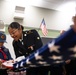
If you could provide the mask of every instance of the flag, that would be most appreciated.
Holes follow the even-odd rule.
[[[18,68],[23,67],[27,68],[28,67],[34,67],[45,66],[49,66],[53,64],[58,64],[56,65],[61,64],[65,64],[65,61],[69,59],[75,59],[76,57],[76,34],[72,28],[71,28],[67,31],[62,35],[61,35],[58,37],[54,39],[49,42],[44,46],[40,48],[34,52],[29,56],[22,60],[14,64],[13,63],[13,68]]]
[[[43,17],[41,24],[40,25],[40,29],[41,29],[44,36],[46,36],[48,34],[48,30],[47,30],[44,18]]]

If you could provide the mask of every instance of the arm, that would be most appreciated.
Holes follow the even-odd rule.
[[[13,40],[13,47],[16,58],[20,56],[21,56],[18,51],[19,49],[15,42]]]

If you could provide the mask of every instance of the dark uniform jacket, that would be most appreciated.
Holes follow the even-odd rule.
[[[0,59],[7,60],[11,60],[12,58],[10,54],[8,49],[6,47],[2,46],[1,48],[0,46]]]
[[[22,42],[20,40],[16,41],[14,39],[13,44],[13,45],[16,57],[16,58],[20,56],[24,55],[25,57],[29,55],[36,50],[41,47],[43,46],[41,45],[43,45],[40,37],[37,31],[35,30],[30,30],[28,31],[23,31],[23,38]],[[21,43],[23,42],[23,44]]]

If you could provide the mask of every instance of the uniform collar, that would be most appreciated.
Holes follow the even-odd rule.
[[[23,40],[23,35],[22,33],[22,38],[18,40],[21,41]]]

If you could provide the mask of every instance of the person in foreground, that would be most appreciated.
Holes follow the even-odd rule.
[[[70,59],[65,61],[66,64],[65,65],[66,75],[76,75],[76,58],[72,60],[70,60]],[[74,24],[72,25],[69,26],[72,27],[75,25],[76,25],[76,16],[74,16],[73,15],[72,20]],[[67,32],[63,30],[62,34],[65,32]]]
[[[65,63],[66,63],[65,66],[66,71],[66,75],[76,75],[76,58],[71,60],[66,60]],[[76,16],[75,16],[71,18],[73,19],[72,20],[74,24],[72,25],[69,26],[72,27],[75,25],[76,25]]]
[[[16,57],[16,58],[20,58],[18,57],[24,56],[25,58],[35,51],[36,50],[43,46],[42,40],[41,39],[37,31],[34,29],[26,31],[23,31],[24,27],[17,22],[12,22],[8,27],[8,31],[11,36],[14,40],[13,41],[13,45]],[[39,67],[35,68],[26,68],[26,75],[46,75],[49,73],[42,67]]]
[[[4,44],[6,41],[6,35],[2,32],[0,32],[0,75],[8,75],[7,70],[6,68],[2,66],[2,63],[6,61],[12,61],[12,58],[10,54],[8,49],[4,46]]]

